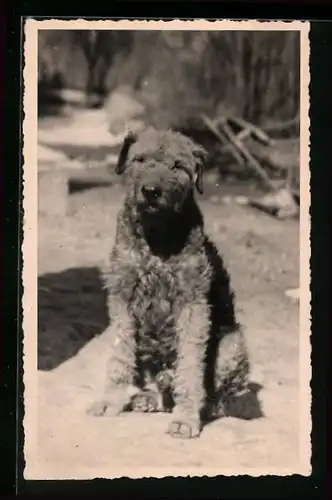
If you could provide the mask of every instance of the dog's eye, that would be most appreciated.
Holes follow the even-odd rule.
[[[176,171],[182,172],[186,174],[191,178],[191,174],[190,169],[189,169],[181,163],[179,162],[175,162],[171,169],[173,171],[178,170]]]
[[[143,163],[145,160],[145,159],[143,155],[137,155],[139,156],[135,156],[133,159],[134,163],[135,162]]]

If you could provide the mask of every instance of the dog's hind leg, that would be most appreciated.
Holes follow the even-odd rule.
[[[261,417],[262,413],[261,406],[256,393],[251,389],[250,380],[250,366],[247,347],[243,333],[240,327],[232,331],[224,333],[220,341],[216,360],[215,379],[216,398],[212,417],[225,416],[230,416],[247,420]]]

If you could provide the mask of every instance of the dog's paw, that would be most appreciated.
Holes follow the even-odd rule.
[[[182,419],[174,419],[168,427],[167,432],[171,436],[175,438],[185,439],[189,439],[194,438],[199,436],[201,432],[201,424],[199,420],[180,418]]]
[[[131,400],[131,407],[132,411],[137,412],[150,413],[157,412],[159,408],[158,394],[152,391],[145,391],[147,392],[142,392],[133,396]]]
[[[105,400],[98,400],[93,403],[87,408],[86,412],[88,415],[98,417],[106,415],[107,416],[114,416],[118,415],[121,411],[121,408],[117,407],[111,405],[109,401]]]

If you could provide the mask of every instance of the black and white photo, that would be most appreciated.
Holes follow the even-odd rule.
[[[23,83],[23,181],[24,235],[23,239],[24,449],[26,479],[84,479],[124,477],[309,475],[311,470],[310,322],[309,55],[309,23],[297,21],[139,21],[27,20],[25,24]]]

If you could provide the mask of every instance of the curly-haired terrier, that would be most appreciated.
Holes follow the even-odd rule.
[[[242,399],[250,395],[248,354],[243,334],[235,319],[233,294],[231,290],[229,276],[215,247],[205,234],[202,214],[194,198],[194,189],[203,192],[203,171],[206,152],[185,135],[172,131],[159,131],[149,128],[137,136],[129,133],[124,141],[116,169],[117,174],[126,173],[129,188],[122,208],[118,215],[116,238],[106,276],[111,323],[105,334],[109,339],[109,357],[106,386],[102,397],[88,408],[88,413],[98,416],[105,414],[116,415],[128,408],[138,411],[171,411],[171,417],[168,432],[175,437],[189,438],[199,436],[204,422],[219,415],[237,414],[243,418],[254,418]],[[147,390],[150,383],[155,384],[155,389]]]

